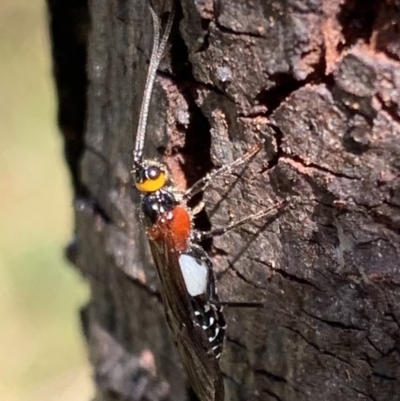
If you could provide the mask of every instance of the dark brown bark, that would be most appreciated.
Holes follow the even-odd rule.
[[[221,367],[225,377],[226,401],[400,400],[400,1],[316,0],[180,1],[169,48],[158,75],[150,112],[147,155],[163,154],[181,188],[190,184],[212,167],[225,164],[242,154],[259,137],[266,139],[265,150],[239,175],[230,178],[231,186],[220,180],[204,196],[206,207],[198,225],[225,225],[231,216],[239,217],[281,198],[289,199],[287,208],[266,222],[254,222],[207,245],[214,262],[220,298],[226,301],[264,302],[266,309],[227,309],[227,339]],[[83,20],[64,17],[87,7],[84,1],[58,3],[49,0],[61,120],[76,190],[76,240],[68,253],[91,286],[91,301],[81,314],[98,390],[96,400],[195,400],[188,394],[176,351],[169,337],[145,237],[138,221],[137,200],[130,173],[135,132],[152,41],[152,25],[146,0],[92,0],[89,5],[90,29],[87,39],[87,86],[83,75],[85,55],[70,56],[85,44]],[[56,39],[63,25],[71,43]],[[76,68],[81,79],[75,82],[70,68]],[[87,108],[83,94],[87,90]]]

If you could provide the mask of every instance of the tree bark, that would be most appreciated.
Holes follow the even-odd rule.
[[[205,245],[213,260],[220,300],[231,302],[262,302],[266,308],[226,308],[227,338],[221,362],[227,401],[400,400],[400,1],[316,0],[257,1],[209,0],[179,0],[170,44],[158,73],[150,110],[146,155],[163,157],[180,189],[187,187],[213,167],[223,165],[242,155],[259,138],[266,140],[263,152],[234,176],[217,180],[204,195],[205,211],[197,221],[198,227],[217,227],[285,198],[289,205],[265,221],[255,221]],[[96,401],[196,400],[187,390],[184,374],[168,331],[146,239],[138,219],[138,196],[131,182],[132,152],[152,42],[152,25],[147,1],[137,0],[55,2],[48,0],[59,103],[59,116],[75,190],[76,238],[67,253],[91,286],[91,298],[81,315],[97,387]],[[161,14],[161,1],[155,1],[155,9]]]

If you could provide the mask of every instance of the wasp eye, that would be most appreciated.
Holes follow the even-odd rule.
[[[146,171],[146,175],[148,179],[152,179],[152,180],[156,179],[160,176],[161,172],[160,168],[156,166],[150,166]]]

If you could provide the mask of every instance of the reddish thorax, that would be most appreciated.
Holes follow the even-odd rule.
[[[154,225],[148,228],[147,233],[149,238],[154,241],[167,240],[169,245],[177,252],[187,251],[191,228],[191,218],[186,208],[177,205],[173,210],[162,214]]]

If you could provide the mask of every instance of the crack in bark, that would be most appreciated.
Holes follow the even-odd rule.
[[[400,235],[400,227],[397,227],[396,224],[395,220],[390,216],[386,215],[384,215],[378,211],[375,211],[374,208],[367,205],[365,205],[355,202],[356,204],[369,210],[371,210],[371,214],[373,221],[379,224],[384,224],[386,228],[397,235]],[[384,201],[381,203],[385,203]]]
[[[229,342],[237,346],[242,349],[246,349],[247,351],[247,347],[238,341],[228,336],[226,336],[225,341],[228,342]]]
[[[326,292],[322,290],[309,281],[305,279],[298,277],[287,272],[282,269],[278,268],[274,268],[274,272],[275,271],[285,279],[290,280],[288,281],[299,283],[297,284],[308,286],[318,291],[322,293]]]
[[[235,274],[238,277],[247,284],[254,288],[259,289],[265,290],[265,287],[261,286],[258,285],[252,282],[241,273],[237,270],[234,268],[233,264],[232,264],[228,262],[229,266],[228,269],[232,270]]]
[[[266,262],[257,258],[252,258],[250,257],[249,259],[256,262],[268,267],[271,270],[277,273],[289,281],[299,283],[297,284],[309,286],[320,292],[324,292],[324,291],[317,287],[312,283],[304,279],[291,274],[280,268],[274,267],[270,265]]]
[[[397,381],[397,379],[398,378],[389,376],[379,373],[373,372],[373,376],[374,376],[380,379],[388,381]]]
[[[360,178],[355,176],[350,176],[346,174],[336,172],[331,170],[327,168],[314,163],[308,163],[303,160],[300,156],[296,155],[290,155],[285,153],[284,152],[283,157],[294,161],[301,164],[306,168],[311,168],[316,170],[333,176],[337,178],[344,178],[350,180],[360,180]]]
[[[397,113],[397,108],[398,110],[399,105],[392,101],[388,102],[390,104],[387,104],[379,93],[378,92],[375,96],[379,104],[384,112],[387,113],[390,118],[395,122],[400,125],[400,117]]]
[[[370,394],[365,393],[357,389],[356,388],[346,384],[346,382],[343,382],[343,385],[349,389],[352,390],[358,394],[362,394],[361,395],[370,399],[373,401],[378,401],[375,397]]]
[[[338,43],[337,47],[338,53],[342,53],[346,49],[352,47],[358,40],[362,39],[369,43],[371,39],[374,24],[377,13],[377,2],[366,2],[363,0],[347,0],[341,5],[341,9],[337,17],[337,20],[341,27],[341,29],[344,40]]]
[[[308,83],[308,80],[300,81],[296,80],[291,74],[287,73],[276,73],[269,76],[267,79],[275,84],[271,88],[262,90],[255,98],[258,103],[264,105],[268,111],[264,115],[268,117],[278,108],[285,102],[285,100],[298,90],[303,87]]]
[[[157,291],[153,290],[148,286],[144,283],[137,279],[131,276],[127,275],[125,276],[136,286],[143,290],[150,296],[157,299],[162,305],[163,303],[163,302],[161,294]]]
[[[301,338],[310,346],[316,350],[319,354],[331,357],[336,360],[337,360],[346,365],[350,366],[354,368],[352,364],[347,361],[349,360],[340,357],[328,351],[322,349],[316,344],[312,342],[304,336],[305,335],[298,330],[286,325],[282,325],[282,327],[296,334]]]
[[[331,170],[327,168],[314,163],[307,163],[304,159],[297,155],[291,155],[283,151],[282,146],[284,135],[280,128],[276,124],[269,123],[268,126],[272,128],[276,134],[274,137],[276,141],[277,147],[277,151],[273,158],[270,159],[268,166],[261,170],[261,174],[262,174],[270,170],[277,165],[284,158],[288,159],[300,164],[307,169],[314,169],[325,174],[328,174],[337,178],[344,178],[350,180],[360,180],[360,178],[358,177],[336,172]]]
[[[368,335],[366,338],[367,342],[371,345],[371,347],[377,351],[382,357],[386,355],[373,343],[373,342]]]
[[[400,324],[395,315],[394,312],[391,311],[389,312],[384,313],[385,318],[386,317],[388,317],[397,325],[398,331],[400,328]],[[388,300],[387,304],[391,310],[393,310],[393,306],[391,302],[389,301]]]
[[[277,375],[268,371],[264,369],[255,369],[254,372],[255,374],[259,374],[267,378],[268,380],[273,382],[288,383],[288,380],[284,377]]]
[[[400,205],[393,203],[390,202],[386,200],[383,200],[382,203],[394,208],[399,209],[400,209]]]
[[[353,325],[347,325],[341,322],[336,321],[332,321],[313,315],[306,311],[307,310],[302,309],[302,312],[306,315],[331,327],[338,328],[344,330],[352,330],[364,332],[366,331],[366,329],[360,328]]]
[[[283,401],[283,399],[281,398],[271,390],[267,389],[266,390],[265,388],[261,390],[261,392],[267,394],[272,397],[277,401]]]
[[[289,380],[282,376],[277,375],[270,372],[265,369],[257,369],[253,372],[256,374],[259,374],[264,376],[269,380],[276,383],[281,383],[288,386],[289,387],[295,392],[299,394],[302,394],[300,390],[293,385]]]
[[[274,137],[276,142],[277,150],[275,154],[268,162],[268,163],[267,167],[261,170],[261,174],[262,174],[270,170],[274,167],[277,166],[281,158],[284,154],[282,145],[283,141],[283,133],[279,127],[271,123],[267,124],[272,128],[275,133]]]

